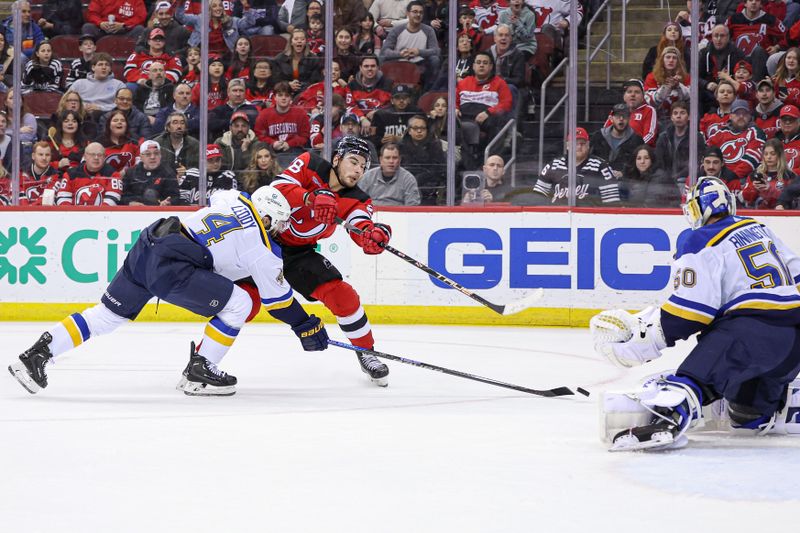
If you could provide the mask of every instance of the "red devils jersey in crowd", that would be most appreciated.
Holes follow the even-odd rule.
[[[69,161],[69,167],[73,168],[79,164],[83,157],[84,146],[75,145],[71,147],[67,147],[62,144],[61,146],[57,148],[51,139],[50,143],[52,158],[52,165],[57,169],[62,158],[67,158]]]
[[[730,31],[732,41],[745,55],[749,56],[757,45],[765,49],[775,45],[785,49],[787,45],[786,36],[787,31],[782,22],[772,15],[762,11],[760,16],[752,20],[747,18],[743,12],[736,13],[730,16],[726,23]]]
[[[782,105],[778,105],[768,112],[760,112],[758,105],[754,111],[754,121],[757,127],[759,127],[764,132],[767,139],[774,138],[780,129],[778,125],[779,115]]]
[[[347,106],[357,105],[364,114],[368,113],[382,107],[386,107],[390,103],[391,97],[392,84],[390,80],[382,76],[374,86],[367,87],[357,80],[361,79],[357,76],[347,85],[351,93],[352,101],[346,101]]]
[[[784,180],[777,179],[777,176],[765,176],[768,188],[763,191],[758,190],[753,183],[754,176],[751,174],[742,190],[742,197],[747,207],[765,209],[774,209],[780,196],[788,182]]]
[[[532,11],[536,17],[536,33],[540,32],[543,25],[548,24],[555,26],[559,22],[569,16],[571,6],[569,0],[526,0],[525,3]],[[583,16],[583,5],[579,2],[577,6],[578,18],[578,22],[573,25],[577,27]]]
[[[784,145],[784,153],[787,165],[796,174],[800,175],[800,132],[787,139],[782,131],[778,131],[775,137],[782,141]]]
[[[135,83],[140,79],[148,79],[150,65],[154,62],[159,62],[165,65],[165,75],[167,79],[174,83],[178,82],[182,73],[182,64],[179,56],[171,56],[165,53],[157,56],[150,55],[147,51],[133,53],[128,57],[123,71],[126,82]]]
[[[720,113],[719,109],[705,114],[700,121],[700,131],[703,135],[706,141],[722,127],[726,126],[730,115],[730,113]]]
[[[312,147],[324,144],[325,135],[324,132],[324,114],[319,112],[311,121],[309,143]],[[343,136],[336,120],[332,125],[333,129],[332,139],[334,140]]]
[[[113,145],[106,148],[106,156],[105,163],[113,168],[115,172],[120,172],[124,169],[133,167],[137,164],[139,156],[138,147],[139,143],[132,140],[121,145]]]
[[[111,166],[106,164],[97,172],[89,172],[84,162],[78,166],[65,172],[56,187],[56,205],[118,205],[122,192],[122,180],[119,173],[114,170]]]
[[[800,105],[800,81],[796,78],[790,78],[779,84],[775,81],[775,88],[776,94],[775,98],[782,100],[785,104],[789,104],[797,106]]]
[[[508,6],[507,0],[497,0],[492,2],[487,6],[482,4],[481,0],[472,0],[469,6],[475,13],[475,22],[482,31],[484,31],[497,25],[497,21],[500,11]]]
[[[329,189],[328,181],[332,166],[328,161],[310,152],[306,152],[298,157],[281,173],[270,184],[277,188],[286,198],[292,209],[289,228],[278,236],[282,244],[290,246],[311,246],[321,239],[331,236],[337,228],[335,224],[328,225],[311,220],[311,207],[305,205],[305,195],[319,189]],[[337,216],[358,227],[366,225],[372,218],[373,208],[369,196],[356,186],[337,192]]]
[[[657,115],[655,109],[644,102],[643,104],[631,112],[629,123],[634,132],[641,136],[644,142],[654,147],[657,139]],[[603,127],[611,126],[611,112],[608,118]]]
[[[227,98],[226,90],[223,83],[219,82],[211,82],[208,92],[208,97],[207,110],[209,111],[225,103]],[[197,82],[192,89],[191,100],[194,105],[200,107],[200,86]]]
[[[294,104],[304,109],[307,113],[311,113],[316,107],[322,108],[324,103],[324,91],[326,83],[325,81],[312,84],[297,96],[294,100]],[[349,86],[342,87],[338,84],[333,87],[333,92],[340,95],[346,103],[351,102],[353,98]],[[359,109],[356,113],[360,116],[364,115]]]
[[[262,109],[266,107],[275,105],[274,98],[274,92],[271,86],[261,89],[247,85],[245,96],[246,101],[256,106],[257,108]]]
[[[747,80],[739,82],[739,87],[736,93],[737,98],[739,98],[749,102],[751,106],[751,108],[758,104],[756,96],[757,91],[755,83],[751,80]]]
[[[54,168],[49,166],[43,173],[37,173],[31,165],[26,172],[22,172],[20,179],[20,190],[19,205],[41,205],[41,200],[42,192],[48,188],[54,188],[56,182],[60,180],[58,171]]]
[[[307,145],[310,134],[309,116],[299,106],[291,106],[286,113],[279,113],[275,107],[266,108],[259,113],[255,126],[255,133],[260,141],[271,144],[277,141],[285,141],[291,147],[302,147]]]
[[[760,163],[766,138],[763,131],[753,125],[740,132],[735,132],[728,126],[724,126],[707,139],[707,145],[716,146],[721,149],[726,167],[732,171],[741,179],[747,177]]]

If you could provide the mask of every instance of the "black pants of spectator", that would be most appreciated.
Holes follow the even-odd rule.
[[[760,46],[756,46],[751,53],[746,59],[751,63],[753,71],[751,80],[762,80],[767,74],[767,69],[766,67],[769,54],[765,49]]]
[[[472,156],[477,164],[482,164],[483,160],[483,152],[488,144],[495,138],[505,125],[509,118],[511,118],[509,114],[491,114],[482,124],[478,124],[473,117],[466,117],[462,116],[461,121],[462,143],[462,156],[465,150]],[[499,153],[503,147],[502,143],[496,143],[492,153]]]

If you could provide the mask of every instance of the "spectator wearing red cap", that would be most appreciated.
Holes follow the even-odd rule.
[[[177,83],[181,76],[182,66],[180,58],[176,56],[172,56],[165,51],[165,32],[160,28],[153,28],[148,35],[148,50],[131,54],[127,60],[124,69],[125,80],[129,85],[133,84],[144,86],[147,82],[150,65],[154,62],[161,62],[164,66],[166,79],[173,83]],[[135,85],[131,88],[136,89]]]
[[[768,139],[773,138],[779,130],[779,113],[784,104],[781,100],[776,99],[773,82],[770,78],[766,78],[757,84],[756,93],[757,104],[754,109],[755,122],[758,127],[763,130]]]
[[[779,139],[783,144],[785,157],[788,167],[797,174],[800,174],[800,109],[794,105],[788,104],[781,107],[779,125],[780,129],[775,138]]]
[[[576,206],[594,206],[613,205],[620,202],[620,184],[611,167],[605,160],[595,156],[590,156],[591,146],[588,133],[583,127],[577,127],[575,134],[575,141],[576,149],[575,153],[577,181],[575,190]],[[539,204],[567,204],[569,191],[568,182],[568,161],[566,155],[557,158],[545,165],[533,189],[534,194],[539,196]],[[565,151],[569,149],[569,141],[565,145]]]
[[[638,79],[631,79],[623,83],[623,101],[628,107],[630,111],[630,116],[629,125],[637,134],[641,136],[644,142],[654,147],[657,139],[657,126],[658,124],[655,109],[645,102],[644,85],[642,81]],[[612,123],[612,110],[603,127],[609,127]]]
[[[148,14],[143,0],[90,0],[85,23],[80,33],[98,36],[109,35],[126,35],[136,39],[144,32],[144,25]]]
[[[719,74],[720,81],[727,81],[734,87],[737,98],[747,101],[751,104],[751,107],[755,106],[756,102],[755,94],[756,90],[755,82],[752,79],[752,67],[749,62],[745,60],[740,60],[734,67],[733,75],[723,70]]]
[[[304,152],[303,148],[308,145],[310,134],[309,117],[301,107],[292,105],[291,90],[287,82],[279,82],[275,87],[275,106],[261,111],[256,122],[256,134],[259,140],[272,146],[278,155],[278,162],[284,168],[288,166],[296,156]]]
[[[153,140],[145,140],[139,146],[139,162],[125,173],[123,180],[122,205],[170,206],[180,203],[180,196],[177,179],[174,171],[168,163],[162,161],[162,152],[159,143]]]
[[[235,173],[230,170],[222,170],[222,150],[218,144],[208,144],[205,153],[207,162],[206,169],[206,197],[208,198],[218,190],[238,190],[239,188]],[[180,183],[181,204],[186,205],[198,205],[200,197],[199,184],[200,174],[198,168],[191,168],[186,171],[185,177]]]
[[[722,151],[725,165],[736,174],[740,182],[729,182],[728,186],[733,191],[740,189],[743,181],[760,163],[766,137],[762,131],[752,123],[752,113],[749,103],[743,100],[735,100],[731,107],[731,112],[728,123],[707,139],[707,145],[719,147]]]
[[[147,24],[146,31],[142,33],[135,46],[135,52],[143,52],[149,50],[149,33],[153,28],[158,28],[164,31],[165,37],[165,42],[164,51],[171,56],[185,57],[188,46],[188,40],[191,34],[190,30],[175,20],[173,14],[172,4],[168,1],[164,0],[160,0],[156,4],[151,16]]]
[[[251,128],[250,121],[248,114],[242,111],[236,111],[231,116],[229,129],[223,133],[221,137],[217,138],[214,142],[222,149],[223,158],[222,162],[223,168],[235,171],[240,171],[245,169],[249,163],[252,156],[253,151],[259,143],[255,134]]]

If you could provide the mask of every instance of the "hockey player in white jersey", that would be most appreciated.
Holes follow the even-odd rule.
[[[178,385],[188,395],[230,395],[235,393],[236,378],[219,369],[218,365],[235,340],[240,329],[257,309],[247,291],[234,284],[234,280],[251,277],[258,289],[263,307],[274,317],[290,325],[306,351],[327,349],[328,336],[320,320],[313,315],[309,316],[294,298],[292,289],[284,277],[280,249],[272,240],[269,232],[279,232],[285,227],[291,212],[285,197],[276,188],[265,186],[256,190],[251,197],[238,191],[220,191],[212,195],[210,206],[199,210],[180,220],[176,217],[161,219],[144,229],[102,297],[101,303],[80,313],[74,313],[46,331],[32,347],[19,356],[19,361],[9,366],[10,373],[32,394],[47,386],[46,365],[64,353],[95,336],[109,333],[121,325],[136,318],[146,303],[154,296],[209,318],[199,347],[191,343],[190,360]]]
[[[697,345],[674,372],[650,379],[637,391],[621,395],[607,394],[601,405],[603,435],[614,450],[663,449],[687,445],[686,430],[703,425],[703,406],[724,405],[721,413],[734,429],[748,433],[797,433],[798,427],[793,418],[800,407],[800,382],[794,381],[800,371],[800,259],[768,228],[754,219],[735,216],[736,199],[719,178],[702,177],[688,195],[683,209],[693,228],[679,235],[673,271],[673,294],[659,308],[649,309],[633,316],[622,310],[605,311],[592,318],[590,325],[597,351],[618,366],[633,367],[660,357],[662,349],[699,332]],[[610,432],[621,414],[631,415],[635,427]]]

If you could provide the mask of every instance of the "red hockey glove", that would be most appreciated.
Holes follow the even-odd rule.
[[[391,228],[387,224],[377,223],[364,227],[360,236],[359,244],[365,253],[370,255],[379,254],[384,251],[383,245],[387,244],[391,237]]]
[[[306,203],[311,206],[311,215],[313,220],[325,224],[335,224],[337,213],[337,206],[336,195],[332,191],[325,189],[318,189],[315,191],[306,195]]]

